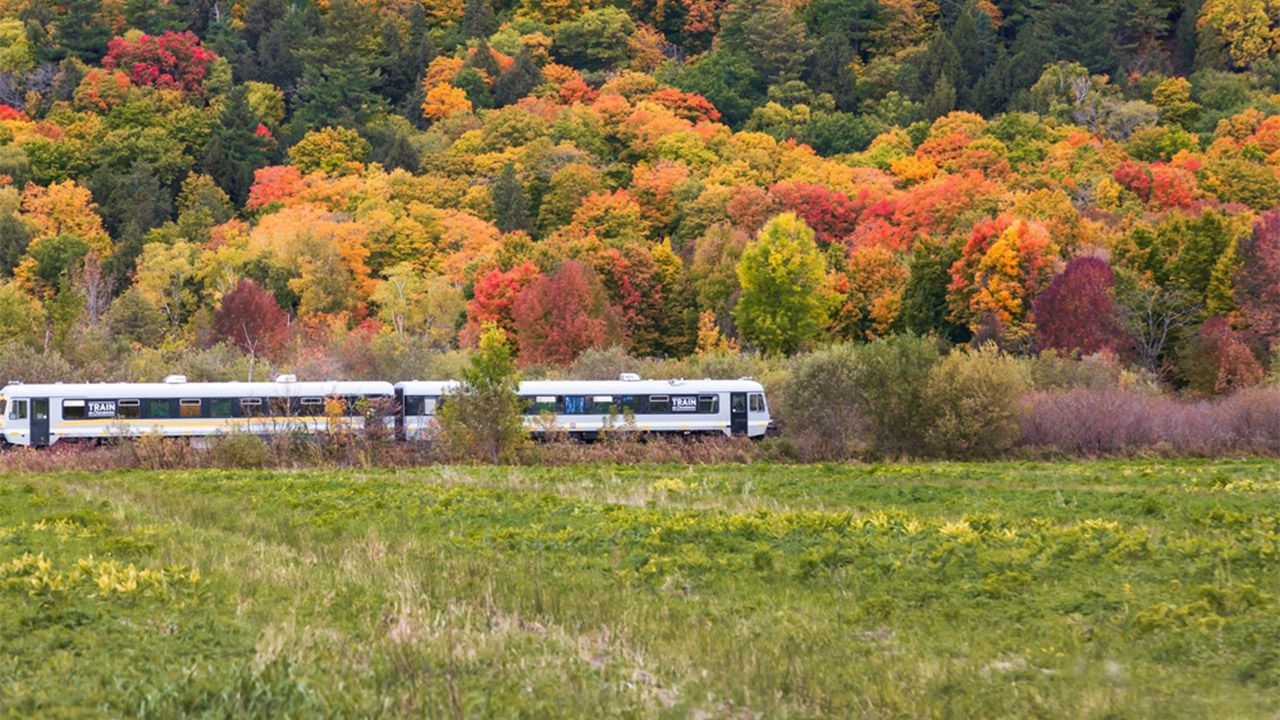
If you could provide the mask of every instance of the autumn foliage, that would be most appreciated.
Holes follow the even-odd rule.
[[[199,92],[211,62],[217,58],[216,54],[204,48],[195,33],[167,31],[157,36],[141,33],[135,39],[115,38],[110,43],[102,65],[109,70],[118,68],[127,73],[134,84],[194,93]]]

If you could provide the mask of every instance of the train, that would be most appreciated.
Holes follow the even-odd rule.
[[[403,442],[429,439],[441,407],[465,388],[459,381],[299,381],[294,375],[281,375],[268,382],[188,382],[184,375],[172,375],[153,383],[10,383],[0,390],[0,445],[44,447],[63,442],[97,442],[153,434],[167,437],[199,439],[240,432],[264,436],[287,433],[316,435],[338,431],[365,431],[374,422]],[[761,438],[773,427],[763,386],[752,379],[647,380],[626,372],[614,380],[521,381],[518,385],[525,427],[534,438],[558,433],[574,439],[593,440],[610,431],[660,435],[717,435]]]

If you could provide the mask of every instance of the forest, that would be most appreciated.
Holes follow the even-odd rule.
[[[170,369],[209,379],[242,379],[269,366],[321,377],[372,375],[396,379],[448,372],[488,326],[504,330],[527,373],[556,373],[587,353],[611,349],[635,358],[782,357],[831,345],[909,334],[1012,354],[1103,358],[1166,388],[1205,397],[1264,382],[1276,363],[1280,320],[1280,3],[1239,0],[648,0],[609,3],[556,0],[0,0],[0,367],[10,379],[154,380]]]

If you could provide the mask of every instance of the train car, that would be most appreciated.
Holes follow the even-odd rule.
[[[446,395],[456,392],[462,387],[458,381],[414,381],[397,382],[394,387],[397,412],[395,422],[397,433],[402,439],[425,439],[433,422],[442,401]]]
[[[749,378],[734,380],[642,380],[634,374],[622,374],[617,381],[526,381],[519,384],[518,393],[524,401],[525,426],[535,435],[554,431],[585,439],[594,439],[607,430],[676,434],[718,434],[759,438],[772,426],[763,386]],[[457,383],[406,382],[396,384],[396,393],[404,412],[398,421],[408,439],[420,438],[428,429],[441,402],[458,389]]]
[[[237,431],[261,434],[300,432],[313,433],[332,430],[335,420],[345,429],[361,430],[369,407],[393,406],[393,386],[386,382],[298,382],[294,376],[281,375],[272,382],[187,382],[185,376],[170,376],[160,383],[11,384],[0,390],[0,436],[7,444],[43,447],[70,440],[98,440],[156,434],[165,436],[198,438]],[[389,414],[384,421],[390,426],[392,419]]]

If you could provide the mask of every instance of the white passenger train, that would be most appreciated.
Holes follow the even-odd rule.
[[[292,376],[278,376],[274,382],[225,382],[187,383],[184,376],[171,376],[161,383],[27,384],[12,383],[0,390],[0,441],[15,445],[46,446],[62,441],[96,441],[153,434],[164,436],[198,438],[240,431],[261,435],[362,430],[367,422],[380,422],[406,440],[428,438],[442,403],[463,388],[457,381],[410,381],[394,384],[378,381],[299,382]],[[772,425],[762,385],[748,378],[737,380],[644,380],[626,373],[614,381],[531,381],[519,383],[518,393],[524,402],[525,425],[533,436],[559,431],[575,438],[594,439],[607,429],[653,433],[762,437]]]
[[[369,408],[393,405],[393,386],[386,382],[298,382],[291,376],[278,376],[275,382],[227,382],[187,383],[184,376],[169,376],[163,383],[11,384],[0,390],[0,416],[3,420],[1,436],[8,444],[44,446],[67,440],[99,440],[155,434],[176,437],[205,437],[239,431],[257,434],[312,433],[336,430],[335,422],[346,430],[362,430]],[[390,414],[384,421],[390,426]]]
[[[518,393],[524,402],[525,425],[535,436],[552,430],[585,439],[594,439],[607,429],[670,434],[717,434],[753,437],[763,436],[769,429],[771,422],[762,384],[747,378],[736,380],[642,380],[634,374],[624,374],[616,381],[526,381],[519,384]],[[441,402],[460,388],[456,382],[432,382],[410,381],[395,384],[396,396],[401,412],[398,423],[407,438],[418,438],[430,428]]]

